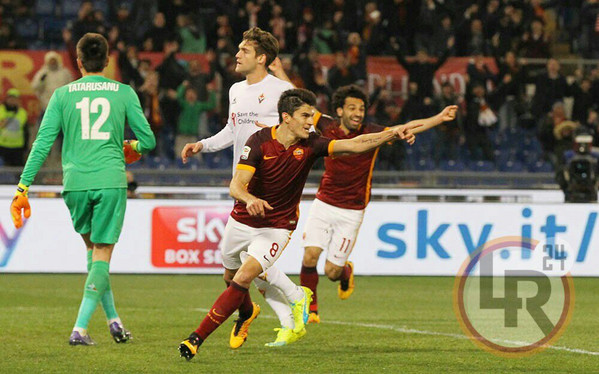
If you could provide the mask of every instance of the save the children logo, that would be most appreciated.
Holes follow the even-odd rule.
[[[541,242],[529,238],[506,236],[484,243],[465,260],[455,279],[453,297],[454,311],[464,332],[477,345],[487,351],[501,356],[514,357],[535,354],[552,345],[566,329],[572,316],[574,305],[574,288],[570,270],[575,261],[574,253],[567,242],[553,237]],[[514,261],[505,261],[513,257]],[[518,261],[524,258],[528,261]]]

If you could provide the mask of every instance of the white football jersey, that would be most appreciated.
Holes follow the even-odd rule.
[[[269,74],[261,81],[250,86],[246,80],[233,84],[229,91],[229,112],[227,124],[220,132],[209,138],[201,140],[203,146],[202,153],[216,152],[233,145],[234,149],[233,164],[233,174],[243,149],[250,136],[261,129],[256,122],[272,127],[279,123],[279,118],[277,106],[279,98],[284,91],[294,88],[292,84]]]

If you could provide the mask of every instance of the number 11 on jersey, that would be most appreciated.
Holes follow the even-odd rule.
[[[100,129],[109,117],[110,111],[110,102],[105,98],[101,97],[93,99],[90,106],[90,97],[86,97],[76,103],[76,108],[80,110],[81,112],[82,139],[87,140],[108,140],[110,137],[110,132],[101,132]],[[90,113],[98,113],[101,106],[100,116],[96,120],[91,128],[91,133],[90,130]]]

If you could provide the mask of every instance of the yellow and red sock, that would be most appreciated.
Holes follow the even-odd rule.
[[[241,286],[234,282],[231,282],[230,286],[220,295],[208,313],[199,326],[195,331],[203,341],[238,309],[244,300],[249,294],[248,289]]]

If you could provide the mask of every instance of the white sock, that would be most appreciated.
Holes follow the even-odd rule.
[[[304,292],[302,288],[294,283],[287,275],[272,265],[265,273],[266,281],[272,285],[278,288],[285,296],[290,303],[294,303],[298,301],[304,297]]]
[[[287,300],[280,290],[262,279],[255,278],[254,283],[261,292],[269,305],[273,310],[277,316],[280,322],[282,327],[292,329],[294,329],[294,320],[291,308]]]
[[[87,334],[87,329],[79,328],[80,327],[74,327],[73,330],[74,331],[80,332],[78,333],[82,336],[88,335]]]
[[[118,326],[123,326],[122,322],[120,318],[121,317],[118,317],[113,319],[107,320],[108,327],[109,326],[113,323],[116,322],[120,325]]]

